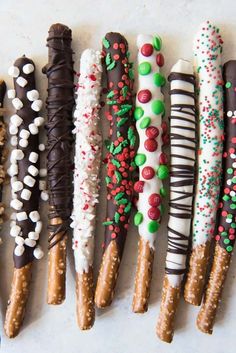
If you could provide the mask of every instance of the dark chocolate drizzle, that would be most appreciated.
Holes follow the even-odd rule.
[[[2,213],[4,210],[2,204],[1,205],[2,200],[3,182],[5,177],[5,173],[3,165],[4,163],[4,146],[6,138],[6,129],[3,116],[3,112],[1,112],[1,109],[3,109],[3,103],[6,91],[6,85],[5,81],[1,80],[0,83],[0,228],[1,230],[1,225],[3,221],[2,218]]]
[[[47,163],[48,177],[49,199],[49,219],[60,218],[63,222],[58,225],[49,225],[48,228],[50,232],[49,241],[49,249],[61,240],[68,231],[72,205],[72,144],[73,140],[72,135],[72,112],[74,104],[74,76],[71,44],[72,38],[71,30],[66,26],[62,24],[55,24],[50,27],[47,42],[49,62],[43,69],[43,73],[47,74],[48,82],[48,95],[46,103],[47,107],[48,120],[46,125],[48,141],[47,150]],[[55,236],[60,233],[60,237]]]
[[[22,101],[23,107],[19,110],[17,110],[17,114],[23,119],[23,123],[18,128],[18,137],[22,129],[29,130],[29,124],[31,124],[38,115],[31,107],[32,102],[27,99],[27,92],[36,88],[35,79],[35,72],[26,75],[23,71],[23,66],[27,64],[31,64],[35,66],[33,61],[24,56],[17,59],[14,64],[20,71],[20,76],[27,80],[27,85],[24,87],[19,86],[16,82],[16,78],[14,78],[14,86],[16,93],[16,97]],[[36,181],[32,188],[24,185],[25,188],[30,190],[32,194],[29,200],[23,200],[21,197],[21,190],[17,194],[17,199],[23,203],[22,211],[26,212],[28,217],[25,221],[16,222],[21,228],[23,238],[27,238],[29,232],[34,231],[36,223],[32,222],[29,216],[29,212],[38,210],[40,194],[39,187],[39,174],[38,176],[33,177]],[[18,145],[17,148],[22,150],[24,154],[24,158],[18,161],[18,172],[17,179],[23,183],[23,179],[28,173],[28,167],[33,164],[39,171],[40,165],[40,158],[38,158],[37,162],[32,164],[29,160],[29,156],[31,152],[39,153],[39,135],[32,135],[31,132],[28,141],[28,146],[24,148]],[[25,251],[20,257],[13,254],[14,264],[15,268],[20,268],[33,261],[34,259],[33,252],[36,247],[29,247],[24,244]],[[36,243],[37,246],[38,241]]]
[[[170,199],[170,210],[169,215],[178,219],[192,219],[193,213],[193,205],[184,204],[183,201],[193,199],[193,192],[188,192],[183,190],[184,187],[193,186],[195,178],[195,158],[188,157],[184,153],[184,149],[194,151],[196,151],[196,123],[195,96],[194,91],[195,83],[195,79],[193,75],[172,72],[169,76],[168,81],[179,80],[192,84],[193,88],[193,92],[180,89],[174,89],[170,90],[170,95],[181,95],[193,98],[194,104],[171,104],[170,129],[171,152],[170,155],[171,159],[170,172],[170,191],[178,195],[177,197]],[[179,231],[168,226],[168,252],[183,255],[187,255],[189,244],[189,234],[187,235],[180,233]],[[185,268],[175,268],[166,266],[165,270],[166,274],[180,275],[185,273]],[[173,153],[173,147],[178,147],[182,149],[183,153],[180,155]],[[179,164],[173,164],[173,158],[179,158]],[[183,133],[173,133],[172,129],[179,129]],[[188,131],[193,132],[193,137],[188,136]],[[187,164],[182,164],[183,160],[190,162]],[[187,126],[183,126],[181,122],[187,123]],[[179,190],[175,188],[182,188]]]

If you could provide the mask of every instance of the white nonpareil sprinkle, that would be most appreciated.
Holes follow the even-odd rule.
[[[17,245],[19,246],[16,246],[14,250],[14,254],[17,256],[21,256],[24,252],[25,249],[24,246],[23,246]]]
[[[29,101],[33,101],[38,100],[39,96],[39,92],[38,91],[34,89],[35,90],[32,90],[27,92],[27,97]]]
[[[10,120],[13,125],[17,127],[18,127],[22,124],[23,120],[19,115],[15,114],[11,116]]]
[[[29,232],[28,234],[28,238],[34,240],[38,240],[39,238],[39,233],[35,232]]]
[[[38,159],[39,155],[35,152],[31,152],[29,156],[29,161],[33,163],[36,163]]]
[[[32,124],[28,124],[30,125],[28,126],[30,131],[32,135],[34,135],[38,134],[39,131],[37,126],[33,123],[30,123]]]
[[[35,184],[36,180],[32,177],[30,175],[26,175],[23,180],[24,184],[30,187],[33,187]]]
[[[42,249],[41,250],[41,246],[40,248],[39,246],[35,248],[33,254],[36,259],[41,259],[44,255],[44,253]]]
[[[30,132],[28,130],[24,129],[23,128],[20,132],[19,137],[23,139],[28,139],[30,135]]]
[[[39,144],[39,146],[38,146],[40,151],[43,152],[45,149],[45,144]]]
[[[42,126],[44,122],[44,118],[42,117],[36,117],[34,120],[34,124],[39,127],[40,126]]]
[[[29,216],[33,223],[34,222],[38,222],[40,220],[40,216],[38,211],[33,211],[31,212],[30,212]]]
[[[11,154],[12,160],[22,160],[24,158],[24,154],[22,150],[18,149],[14,149]]]
[[[42,191],[41,194],[41,199],[44,201],[48,201],[49,197],[47,192],[46,191]]]
[[[36,241],[28,238],[26,238],[25,241],[25,245],[29,246],[30,247],[34,247],[36,245]]]
[[[16,110],[20,110],[23,106],[23,105],[22,101],[18,98],[14,98],[12,101],[12,103],[14,107]]]
[[[37,100],[34,101],[31,106],[32,110],[37,111],[35,112],[39,112],[42,108],[43,103],[42,100],[37,99]]]
[[[9,89],[7,93],[8,98],[11,99],[15,98],[16,94],[15,90],[13,89]]]
[[[16,244],[20,245],[24,245],[24,241],[25,242],[23,237],[20,236],[16,236],[15,240]]]
[[[29,63],[30,64],[25,64],[23,67],[23,71],[25,74],[29,74],[33,72],[34,70],[34,65]]]
[[[13,181],[12,187],[13,191],[17,192],[23,189],[23,183],[20,181],[15,181],[14,183]]]
[[[30,175],[31,174],[33,176],[37,176],[39,173],[39,171],[35,166],[31,165],[28,167],[28,171]]]
[[[36,222],[35,231],[36,233],[40,233],[42,230],[42,221],[38,221]]]
[[[28,218],[26,212],[24,211],[22,212],[20,212],[16,214],[16,218],[19,222],[22,221],[26,220]]]
[[[15,221],[13,226],[11,226],[10,233],[11,236],[14,237],[18,236],[20,234],[21,230],[20,226],[16,225]]]
[[[9,129],[10,136],[11,135],[16,135],[18,132],[18,128],[12,124],[10,124]]]
[[[26,148],[27,147],[29,142],[28,141],[27,139],[20,139],[19,144],[22,148]]]
[[[10,206],[13,208],[18,211],[22,209],[23,205],[24,204],[20,201],[21,200],[15,199],[11,201]]]
[[[31,196],[31,194],[32,194],[30,190],[26,189],[23,189],[21,193],[21,198],[24,200],[29,200]]]
[[[8,75],[15,78],[19,76],[20,72],[19,68],[15,66],[10,66],[8,70]]]
[[[20,76],[16,79],[16,83],[21,87],[25,87],[27,85],[28,81],[24,78]]]
[[[10,140],[11,145],[14,147],[16,147],[18,143],[18,139],[17,136],[12,136]]]
[[[43,169],[40,169],[39,173],[40,177],[46,177],[47,175],[47,169],[45,168],[41,168]]]

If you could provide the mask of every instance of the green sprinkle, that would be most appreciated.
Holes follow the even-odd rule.
[[[116,166],[118,169],[120,166],[120,162],[119,161],[115,159],[111,159],[112,164]]]
[[[134,72],[132,68],[130,69],[129,70],[128,74],[130,79],[133,80],[134,78]]]
[[[141,129],[145,129],[146,128],[150,125],[151,121],[151,118],[150,117],[146,117],[144,118],[143,118],[139,126],[140,126]]]
[[[117,126],[119,127],[122,126],[127,122],[128,118],[124,117],[122,118],[117,122]]]
[[[122,180],[122,178],[121,174],[117,171],[114,172],[115,175],[117,184],[121,182],[120,181]]]
[[[159,179],[163,180],[167,178],[169,175],[169,170],[167,166],[165,165],[160,165],[156,173],[159,178]]]
[[[124,198],[121,199],[117,201],[119,202],[116,202],[120,205],[121,204],[127,204],[128,202],[128,200]]]
[[[150,233],[154,233],[158,230],[160,225],[159,224],[157,221],[153,221],[149,222],[148,226],[148,230]]]
[[[134,116],[135,120],[139,120],[144,114],[144,110],[140,107],[136,107],[134,112]]]
[[[160,189],[160,193],[162,197],[166,197],[167,196],[167,192],[165,188],[163,187]]]
[[[157,115],[162,114],[165,112],[165,106],[163,101],[159,100],[154,100],[156,101],[153,101],[151,105],[151,110],[152,108],[153,113]]]
[[[111,59],[111,54],[109,53],[106,55],[105,62],[107,66],[110,65],[112,60]]]
[[[118,223],[120,219],[120,214],[117,212],[116,211],[114,217],[115,223]]]
[[[103,46],[107,49],[110,47],[110,42],[105,38],[102,39]]]
[[[107,176],[105,178],[106,184],[109,184],[111,180],[111,178]]]
[[[133,138],[134,134],[134,131],[132,127],[129,127],[128,132],[128,138],[129,140]]]
[[[227,81],[229,82],[226,82],[225,87],[227,88],[231,88],[232,86],[231,82]]]
[[[141,224],[143,220],[143,216],[141,212],[137,212],[134,217],[134,222],[135,226],[137,226]]]
[[[145,154],[137,154],[135,157],[135,162],[136,166],[141,166],[146,162],[146,158]]]
[[[158,51],[160,51],[161,50],[162,42],[160,37],[158,36],[154,36],[153,39],[153,47]]]
[[[117,201],[123,197],[124,193],[125,192],[119,192],[115,197],[116,202]]]
[[[107,94],[107,98],[112,98],[115,94],[113,90],[112,90]]]
[[[164,76],[159,73],[155,73],[153,76],[153,80],[154,84],[158,87],[164,86],[166,82],[166,80]]]
[[[114,147],[115,147],[113,142],[111,142],[109,149],[110,153],[113,153],[114,149]]]
[[[124,212],[127,213],[131,210],[132,205],[130,201],[126,207],[125,206]]]
[[[111,70],[116,66],[116,62],[113,60],[110,65],[107,66],[107,70],[110,71]]]
[[[107,103],[109,105],[113,105],[117,103],[117,101],[115,100],[108,100]]]
[[[106,221],[102,223],[104,226],[111,225],[113,224],[113,221]]]
[[[126,98],[128,91],[128,86],[124,86],[122,89],[122,94],[124,98]]]
[[[139,64],[138,71],[140,75],[148,75],[151,71],[151,64],[148,62],[141,62],[143,63]]]
[[[116,113],[117,116],[121,116],[125,114],[131,110],[132,109],[132,105],[130,104],[123,104],[125,105],[121,105],[121,109]]]
[[[130,145],[132,148],[135,144],[136,140],[136,136],[134,135],[130,140]]]

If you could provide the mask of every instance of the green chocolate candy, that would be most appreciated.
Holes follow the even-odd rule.
[[[166,179],[169,175],[169,170],[167,166],[165,165],[160,165],[157,171],[157,173],[156,173],[159,178],[159,179],[163,180]]]
[[[165,106],[163,101],[159,100],[156,100],[152,102],[151,108],[154,114],[159,115],[159,114],[163,114],[165,110]]]
[[[160,193],[162,197],[166,197],[167,196],[167,192],[165,188],[163,187],[160,189]]]
[[[229,246],[226,247],[227,252],[232,252],[233,248],[233,247],[229,245]]]
[[[154,233],[158,230],[160,225],[159,224],[157,221],[153,221],[149,222],[148,226],[148,230],[150,233]]]
[[[154,36],[153,39],[153,47],[158,51],[160,51],[161,50],[162,42],[161,38],[158,36]]]
[[[140,128],[143,129],[147,128],[150,124],[151,122],[151,118],[150,117],[146,117],[142,119],[140,124]]]
[[[166,82],[165,77],[159,73],[155,73],[153,76],[153,80],[155,85],[158,87],[164,86]]]
[[[226,82],[225,87],[227,88],[231,88],[232,85],[231,82],[227,81],[229,82]]]
[[[137,226],[141,224],[143,220],[143,216],[141,212],[137,212],[134,217],[134,224]]]
[[[151,64],[148,62],[141,62],[143,63],[139,64],[138,71],[140,75],[148,75],[151,71]]]
[[[135,162],[136,166],[141,166],[146,162],[146,158],[145,154],[137,154],[135,158]]]
[[[134,112],[134,116],[135,120],[139,120],[144,114],[144,110],[140,107],[136,107]]]

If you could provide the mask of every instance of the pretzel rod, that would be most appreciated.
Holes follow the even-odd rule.
[[[215,249],[214,259],[207,288],[205,297],[197,319],[197,326],[203,332],[211,334],[213,330],[213,327],[223,287],[227,274],[230,263],[231,255],[234,245],[235,240],[236,218],[235,220],[236,212],[236,189],[235,185],[236,181],[235,177],[236,165],[236,98],[235,94],[236,80],[236,61],[229,61],[224,65],[223,74],[225,85],[225,101],[224,106],[225,128],[224,132],[225,137],[223,155],[223,181],[221,191],[217,221],[217,233],[215,237],[217,243]]]
[[[74,175],[74,208],[72,214],[73,221],[71,226],[74,228],[73,237],[73,246],[74,252],[76,273],[77,313],[77,319],[79,327],[83,330],[90,329],[93,325],[95,317],[94,298],[93,267],[94,241],[94,235],[96,218],[96,205],[98,201],[100,181],[99,178],[99,173],[101,158],[101,135],[98,128],[100,107],[99,103],[101,90],[101,78],[102,72],[101,57],[101,53],[91,49],[87,49],[82,53],[80,65],[80,72],[77,91],[76,109],[74,114],[75,118],[75,128],[72,132],[76,134],[75,157],[74,162],[75,166]]]
[[[74,86],[73,81],[73,65],[71,43],[71,31],[66,25],[56,23],[50,27],[47,41],[49,62],[43,69],[43,73],[47,74],[48,82],[47,113],[48,114],[47,131],[48,140],[47,155],[48,186],[49,190],[49,254],[48,285],[47,300],[48,304],[61,304],[65,298],[66,257],[66,252],[67,236],[71,211],[72,199],[72,162],[71,158],[72,146],[72,111],[74,104],[73,90]]]
[[[169,78],[170,84],[171,109],[170,124],[171,159],[170,166],[170,207],[168,229],[168,247],[167,251],[165,275],[163,286],[161,307],[157,325],[157,334],[162,341],[171,342],[174,334],[174,321],[181,292],[181,285],[186,269],[186,258],[189,247],[189,240],[193,210],[193,199],[195,168],[196,150],[196,119],[194,86],[195,82],[192,65],[187,61],[180,59],[172,68]]]
[[[38,243],[39,237],[42,227],[42,223],[38,212],[40,192],[39,187],[40,166],[39,149],[39,127],[43,124],[44,119],[38,115],[43,103],[39,98],[39,94],[35,87],[35,66],[33,61],[23,56],[15,61],[14,65],[9,68],[9,75],[14,78],[14,89],[8,90],[8,97],[12,99],[12,103],[17,112],[10,119],[10,124],[9,129],[11,136],[11,143],[14,148],[11,153],[10,161],[11,165],[8,171],[11,177],[11,182],[12,196],[11,207],[16,211],[13,214],[14,221],[11,222],[10,235],[14,237],[16,243],[13,255],[14,263],[14,272],[12,282],[10,298],[7,309],[4,328],[7,336],[11,338],[16,336],[19,332],[24,318],[29,291],[32,265],[34,258],[41,260],[43,253]]]
[[[163,210],[161,204],[165,191],[163,187],[162,180],[168,177],[168,169],[166,165],[167,161],[166,155],[162,151],[163,138],[162,119],[165,112],[165,107],[163,97],[161,90],[165,83],[165,77],[159,72],[164,63],[164,59],[160,51],[162,45],[161,40],[158,36],[144,35],[139,35],[137,39],[138,53],[138,90],[134,115],[136,120],[136,125],[139,136],[139,145],[138,152],[135,158],[135,162],[139,169],[139,180],[135,183],[134,188],[139,195],[137,206],[138,211],[135,216],[134,221],[135,225],[138,226],[139,236],[139,246],[133,301],[133,311],[137,313],[144,313],[148,308],[148,301],[150,293],[150,289],[155,246],[155,241],[160,223]]]
[[[107,103],[109,110],[105,113],[107,118],[110,122],[110,133],[109,140],[107,144],[108,151],[107,156],[107,175],[106,179],[107,187],[107,218],[104,224],[106,227],[105,235],[104,252],[100,269],[98,279],[95,295],[95,302],[98,307],[105,307],[111,304],[118,274],[119,267],[125,243],[129,221],[133,188],[132,178],[131,174],[134,168],[133,162],[135,139],[133,121],[133,104],[132,100],[133,74],[132,65],[129,61],[128,43],[120,33],[107,33],[103,41],[103,53],[106,66],[108,94],[107,95]]]
[[[2,203],[2,198],[3,184],[5,177],[4,163],[5,159],[4,147],[6,139],[6,129],[3,115],[5,111],[3,108],[3,103],[6,91],[6,85],[5,81],[1,80],[0,81],[0,229],[1,231],[1,226],[3,222],[3,219],[4,207]],[[0,237],[0,245],[2,241]]]
[[[194,44],[195,72],[197,80],[198,103],[199,115],[199,138],[198,161],[198,170],[194,210],[193,229],[193,248],[190,260],[190,265],[184,293],[185,300],[191,304],[196,305],[200,305],[202,297],[209,257],[210,243],[214,232],[219,195],[222,169],[221,168],[223,141],[223,106],[222,75],[221,55],[222,51],[222,40],[218,29],[207,21],[202,26],[195,38]]]

